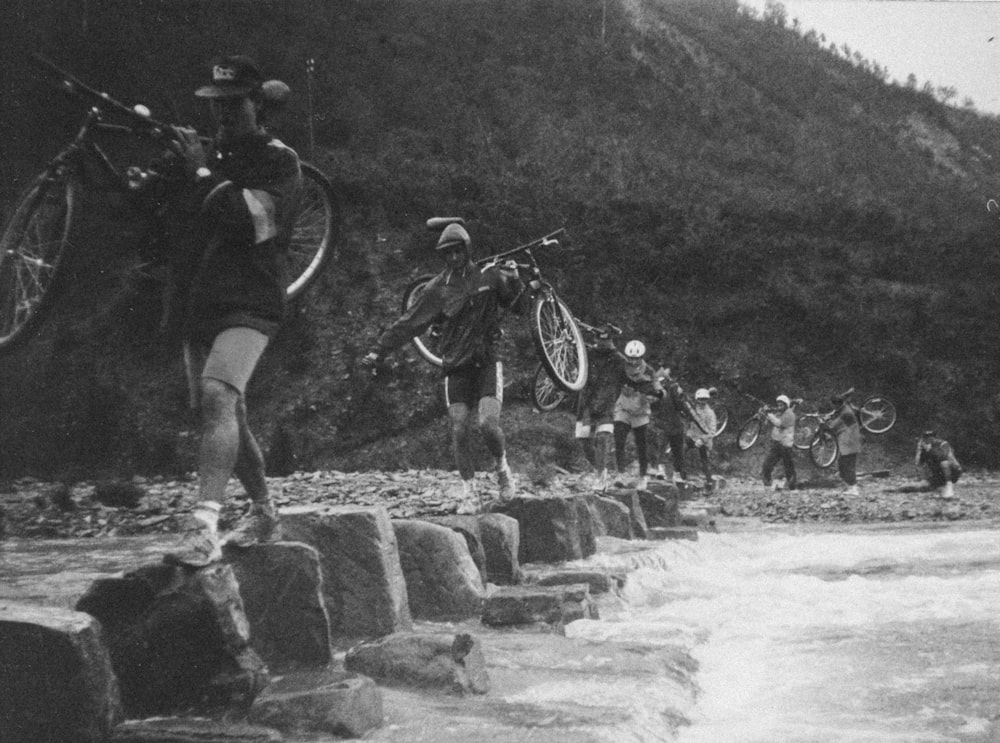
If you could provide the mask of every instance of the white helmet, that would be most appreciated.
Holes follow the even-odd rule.
[[[694,396],[695,400],[709,400],[711,396],[709,389],[701,388],[696,391]]]
[[[624,349],[624,353],[626,357],[634,359],[640,359],[645,355],[646,349],[644,343],[638,340],[631,340],[626,345]]]
[[[780,403],[784,403],[787,407],[791,407],[791,401],[789,397],[783,394],[776,397],[776,402]]]

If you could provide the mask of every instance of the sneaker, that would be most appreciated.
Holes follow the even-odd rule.
[[[618,473],[615,478],[613,484],[614,488],[627,488],[627,483],[623,474],[622,473]]]
[[[859,496],[859,488],[856,484],[851,486],[847,489],[846,494],[850,496]]]
[[[953,483],[949,481],[941,488],[940,495],[941,498],[947,500],[951,500],[955,498],[953,486]]]
[[[636,484],[636,491],[646,491],[648,488],[648,478],[645,476],[640,476]]]
[[[658,480],[666,480],[667,477],[664,465],[659,465],[654,473],[653,477]]]
[[[217,531],[200,519],[189,515],[185,520],[181,536],[175,548],[164,555],[163,561],[169,564],[195,568],[201,568],[222,560],[222,553]]]
[[[595,484],[595,489],[599,492],[607,492],[609,485],[609,472],[605,469],[598,475]]]
[[[247,512],[227,535],[224,540],[224,544],[239,547],[248,547],[259,544],[275,541],[280,538],[280,526],[274,507],[269,504],[252,503]]]
[[[481,499],[475,489],[473,480],[463,480],[462,485],[463,493],[456,509],[456,514],[461,515],[477,515],[482,509]]]

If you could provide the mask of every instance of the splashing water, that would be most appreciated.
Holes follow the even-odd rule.
[[[857,527],[810,531],[765,527],[734,533],[700,535],[699,542],[669,542],[643,553],[597,555],[590,561],[630,569],[624,604],[597,621],[575,622],[567,633],[593,639],[687,644],[701,665],[696,677],[700,691],[692,725],[680,731],[680,743],[958,743],[1000,740],[1000,540],[996,531],[984,529]]]

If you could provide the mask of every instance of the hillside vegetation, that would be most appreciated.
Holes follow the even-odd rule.
[[[6,111],[1,121],[0,193],[8,201],[73,129],[80,113],[25,62],[36,49],[124,101],[143,101],[162,119],[208,125],[191,91],[205,78],[208,59],[237,49],[250,54],[298,93],[280,134],[332,177],[345,204],[340,259],[298,307],[259,371],[250,392],[252,422],[274,461],[304,469],[449,465],[437,375],[409,349],[395,354],[395,366],[374,382],[353,370],[376,331],[397,316],[402,288],[415,276],[437,268],[423,220],[432,215],[464,215],[480,252],[501,250],[565,226],[571,238],[541,261],[570,307],[587,321],[611,320],[646,342],[655,358],[671,364],[690,387],[734,379],[758,397],[784,392],[818,402],[849,386],[890,396],[901,410],[898,442],[927,425],[941,429],[971,464],[998,465],[1000,410],[996,227],[984,210],[985,199],[1000,193],[998,119],[940,104],[927,90],[889,85],[876,64],[829,49],[814,35],[802,36],[776,5],[763,19],[726,0],[143,0],[7,0],[8,42],[0,46]],[[189,471],[194,456],[176,337],[159,333],[157,287],[128,271],[144,238],[141,224],[97,188],[90,189],[72,288],[38,338],[0,361],[0,475]],[[507,322],[508,405],[521,405],[536,362],[524,322]],[[536,445],[552,428],[528,415],[515,415],[512,446],[564,462],[573,452],[565,438]],[[310,88],[315,123],[312,152],[306,123]],[[311,87],[304,71],[310,57],[317,63]]]

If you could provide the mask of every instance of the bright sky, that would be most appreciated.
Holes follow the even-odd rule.
[[[970,97],[978,110],[1000,115],[1000,2],[976,0],[782,0],[790,23],[797,18],[803,31],[813,29],[826,36],[826,45],[834,41],[839,48],[844,44],[889,71],[889,78],[904,84],[910,72],[916,76],[919,88],[929,81],[935,88],[945,86],[957,88],[958,94],[950,103],[960,106]],[[739,0],[763,14],[766,0]]]

